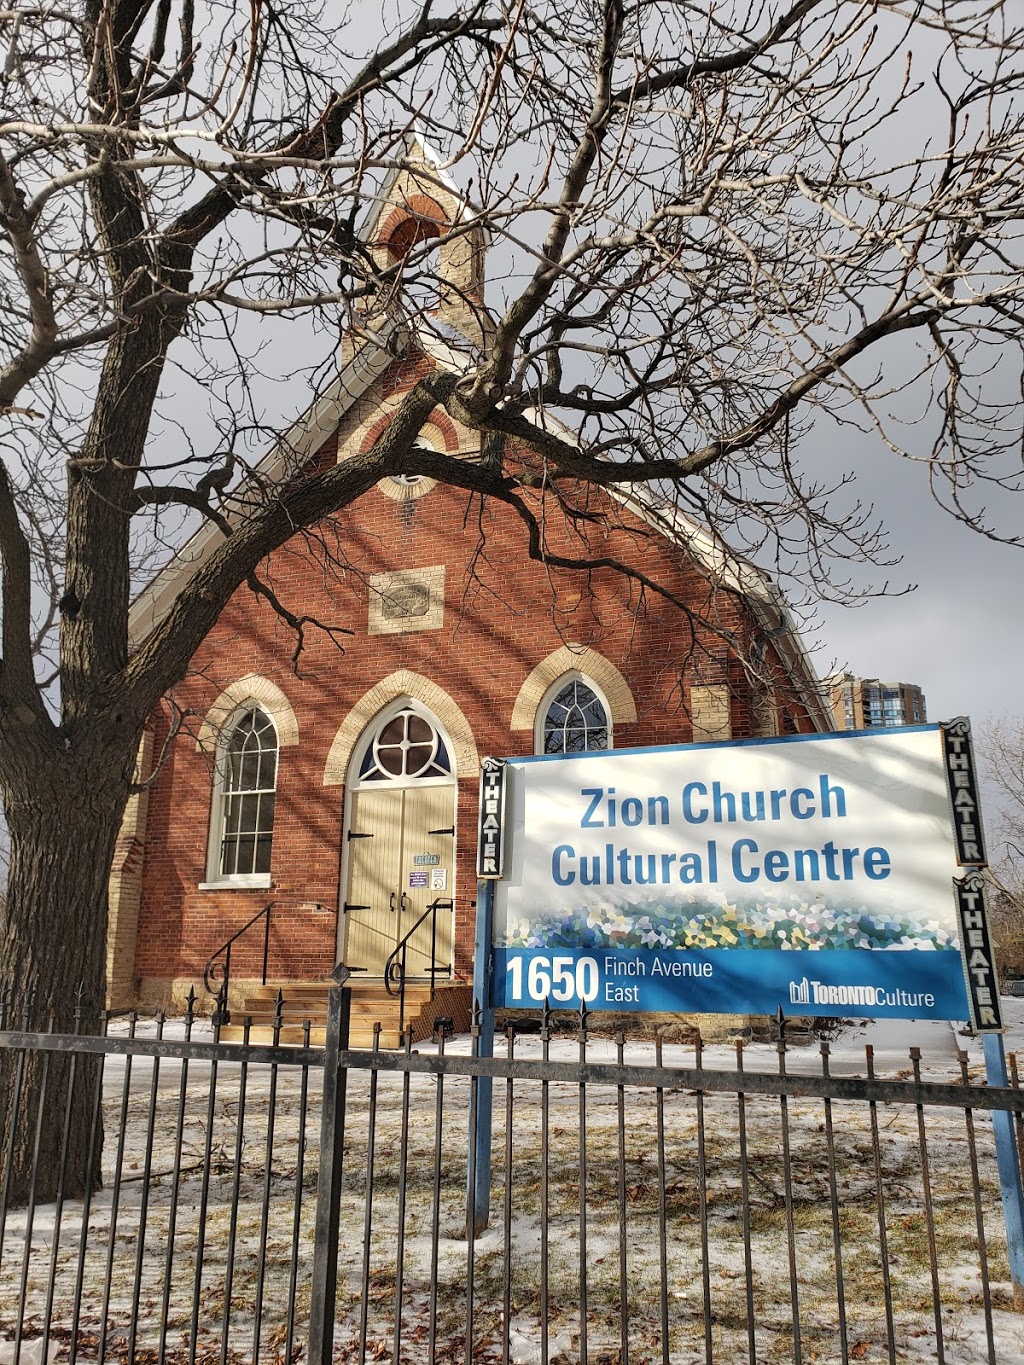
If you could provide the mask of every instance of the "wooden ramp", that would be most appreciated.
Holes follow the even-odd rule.
[[[323,1046],[326,1033],[327,1002],[330,983],[272,982],[256,988],[245,999],[242,1008],[231,1010],[231,1023],[223,1026],[220,1035],[223,1041],[242,1042],[246,1016],[250,1019],[248,1041],[263,1044],[273,1042],[278,995],[282,997],[280,1043],[300,1046],[305,1038],[305,1025],[308,1020],[310,1046]],[[450,1019],[456,1033],[470,1030],[473,991],[469,985],[445,985],[436,987],[431,1000],[429,982],[410,982],[405,990],[404,1030],[412,1030],[412,1042],[427,1040],[433,1036],[435,1019]],[[383,1049],[396,1049],[403,1045],[399,1024],[400,1001],[389,995],[381,981],[351,982],[352,1001],[349,1047],[371,1049],[374,1044],[374,1025],[381,1024],[379,1046]]]

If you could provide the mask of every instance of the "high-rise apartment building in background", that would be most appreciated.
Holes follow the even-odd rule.
[[[921,724],[926,721],[926,704],[924,695],[918,686],[903,682],[888,682],[873,678],[858,678],[848,672],[833,675],[827,682],[837,726],[841,730],[858,730],[874,728],[888,728],[905,725]]]

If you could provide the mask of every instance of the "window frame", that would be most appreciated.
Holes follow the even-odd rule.
[[[351,790],[379,790],[428,785],[440,786],[459,785],[453,743],[446,729],[432,710],[412,697],[398,698],[379,711],[364,731],[353,751],[349,767],[349,777],[346,785]],[[411,712],[428,723],[444,747],[450,766],[449,775],[417,776],[387,776],[379,780],[366,778],[361,775],[363,764],[377,737],[393,720],[406,712]]]
[[[572,682],[581,682],[593,693],[604,709],[606,718],[608,742],[606,748],[582,750],[578,753],[600,753],[612,751],[614,747],[614,721],[613,712],[607,696],[601,687],[588,675],[579,670],[570,670],[562,674],[547,688],[542,697],[536,713],[534,725],[534,753],[539,756],[557,756],[547,754],[545,747],[545,725],[550,708],[558,693]],[[571,757],[571,753],[562,756]]]
[[[256,699],[251,698],[236,706],[220,728],[215,758],[205,877],[199,884],[199,890],[226,890],[266,889],[272,886],[272,871],[244,873],[221,873],[220,866],[228,804],[228,771],[227,754],[232,740],[239,726],[247,715],[257,711],[272,728],[276,746],[274,791],[275,801],[274,821],[271,826],[271,858],[277,815],[277,802],[282,744],[277,722],[268,708]]]

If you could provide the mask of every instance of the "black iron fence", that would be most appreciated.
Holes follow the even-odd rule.
[[[936,1079],[913,1052],[898,1077],[879,1075],[869,1054],[851,1076],[827,1048],[738,1048],[729,1069],[707,1067],[698,1048],[684,1066],[665,1066],[661,1048],[591,1037],[584,1017],[572,1042],[552,1037],[549,1018],[536,1036],[508,1037],[495,1058],[476,1057],[476,1041],[389,1053],[344,1049],[345,993],[333,992],[327,1048],[224,1045],[203,1021],[109,1021],[101,1038],[57,1034],[0,1019],[0,1055],[27,1079],[33,1059],[76,1057],[62,1084],[89,1087],[81,1107],[48,1084],[24,1084],[2,1117],[7,1161],[0,1179],[0,1342],[18,1359],[186,1365],[311,1361],[455,1362],[652,1362],[986,1360],[996,1365],[1024,1358],[1024,1320],[1013,1301],[994,1152],[992,1114],[1009,1113],[1019,1161],[1024,1100],[1015,1067],[1007,1089],[984,1087],[962,1053],[951,1076]],[[95,1115],[89,1141],[102,1152],[103,1186],[72,1200],[60,1169],[42,1204],[43,1172],[35,1169],[15,1202],[12,1153],[49,1123],[61,1129],[60,1163],[74,1146],[73,1115]],[[490,1225],[469,1236],[482,1155],[472,1138],[495,1088]]]

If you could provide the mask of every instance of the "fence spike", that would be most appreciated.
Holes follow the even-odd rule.
[[[560,1187],[561,1169],[556,1163],[563,1160],[567,1160],[571,1185],[566,1189],[566,1197],[582,1204],[583,1221],[580,1223],[585,1236],[589,1236],[591,1250],[596,1257],[597,1242],[594,1239],[600,1231],[599,1222],[605,1215],[601,1208],[610,1202],[600,1190],[592,1189],[591,1194],[597,1194],[596,1202],[592,1202],[591,1223],[587,1224],[587,1210],[585,1206],[588,1196],[586,1174],[588,1170],[592,1173],[592,1187],[598,1178],[601,1162],[605,1160],[602,1149],[603,1133],[606,1132],[614,1138],[610,1125],[605,1122],[608,1113],[601,1110],[607,1111],[608,1105],[595,1103],[592,1105],[593,1117],[597,1120],[592,1127],[590,1113],[587,1111],[588,1096],[602,1093],[600,1087],[617,1086],[626,1096],[618,1100],[618,1107],[616,1108],[616,1120],[617,1120],[616,1132],[619,1137],[618,1220],[621,1259],[620,1266],[625,1264],[626,1209],[631,1223],[630,1235],[632,1235],[634,1214],[633,1176],[630,1176],[630,1185],[624,1184],[622,1172],[633,1169],[634,1155],[629,1155],[629,1166],[626,1166],[624,1138],[628,1134],[632,1143],[634,1131],[630,1115],[632,1107],[630,1096],[642,1086],[644,1090],[653,1087],[661,1099],[666,1101],[665,1114],[668,1116],[670,1122],[677,1121],[681,1124],[678,1150],[685,1150],[685,1143],[690,1142],[693,1138],[691,1115],[693,1114],[687,1096],[694,1096],[699,1105],[703,1106],[706,1098],[709,1116],[727,1115],[721,1131],[722,1142],[730,1141],[731,1121],[726,1107],[733,1096],[739,1104],[739,1125],[748,1125],[752,1150],[762,1122],[771,1124],[771,1141],[774,1143],[777,1120],[774,1114],[763,1116],[758,1113],[766,1108],[762,1099],[755,1103],[752,1102],[744,1109],[748,1097],[773,1096],[788,1100],[790,1096],[801,1098],[802,1105],[807,1097],[818,1095],[827,1101],[841,1100],[844,1114],[852,1112],[849,1107],[855,1100],[867,1105],[873,1127],[872,1145],[867,1154],[867,1167],[866,1167],[862,1123],[849,1124],[849,1147],[842,1158],[849,1163],[850,1178],[867,1179],[865,1204],[872,1194],[872,1179],[874,1180],[874,1202],[876,1207],[879,1245],[879,1265],[888,1266],[885,1199],[894,1199],[890,1216],[894,1220],[902,1217],[900,1203],[909,1201],[914,1211],[921,1205],[918,1191],[911,1189],[909,1192],[904,1191],[904,1177],[901,1169],[888,1169],[884,1158],[890,1143],[901,1139],[899,1129],[895,1127],[880,1141],[876,1122],[876,1111],[880,1113],[882,1104],[908,1104],[911,1108],[916,1105],[923,1114],[927,1113],[928,1122],[932,1123],[933,1106],[940,1106],[942,1109],[959,1110],[970,1116],[972,1104],[993,1112],[1017,1113],[1022,1108],[1018,1089],[1009,1099],[1002,1086],[995,1093],[970,1080],[972,1058],[962,1049],[958,1052],[961,1074],[955,1085],[924,1083],[921,1076],[922,1049],[918,1047],[908,1049],[915,1061],[914,1081],[918,1087],[906,1099],[901,1098],[899,1088],[900,1081],[888,1081],[888,1080],[874,1080],[874,1050],[868,1045],[866,1050],[871,1088],[865,1083],[860,1076],[852,1078],[844,1075],[833,1079],[828,1076],[828,1058],[832,1052],[828,1040],[820,1040],[819,1051],[822,1060],[823,1079],[813,1074],[813,1068],[806,1067],[807,1075],[788,1080],[784,1075],[784,1068],[780,1068],[783,1072],[783,1080],[767,1074],[761,1075],[760,1073],[772,1070],[759,1064],[765,1055],[770,1054],[771,1044],[767,1048],[762,1047],[760,1044],[752,1045],[752,1072],[743,1072],[746,1039],[736,1037],[732,1041],[740,1075],[734,1073],[727,1075],[724,1068],[720,1070],[717,1050],[711,1049],[711,1070],[703,1069],[703,1052],[707,1047],[699,1033],[692,1039],[698,1075],[692,1071],[676,1071],[675,1052],[670,1048],[669,1071],[650,1074],[648,1067],[638,1062],[622,1067],[622,1052],[630,1035],[624,1026],[613,1031],[617,1046],[619,1075],[612,1072],[603,1056],[606,1044],[599,1042],[602,1065],[577,1065],[571,1091],[565,1084],[570,1074],[564,1062],[551,1062],[545,1045],[543,1061],[538,1069],[533,1046],[526,1042],[523,1058],[514,1058],[514,1049],[522,1035],[514,1022],[505,1029],[509,1047],[509,1065],[499,1060],[497,1064],[490,1057],[482,1063],[475,1061],[467,1068],[461,1050],[458,1056],[444,1059],[446,1037],[441,1027],[439,1040],[441,1061],[432,1058],[418,1058],[415,1064],[389,1056],[374,1059],[366,1068],[374,1078],[378,1072],[403,1072],[412,1078],[429,1073],[445,1078],[450,1075],[463,1076],[468,1069],[469,1074],[483,1077],[489,1068],[494,1068],[497,1065],[508,1078],[510,1097],[513,1083],[528,1079],[521,1102],[536,1105],[533,1089],[538,1079],[546,1085],[550,1082],[551,1101],[560,1107],[555,1110],[550,1127],[546,1108],[548,1092],[545,1091],[540,1132],[546,1136],[541,1150],[543,1163],[540,1189],[545,1203],[549,1193],[554,1197]],[[177,1225],[177,1244],[174,1236],[174,1224],[168,1234],[166,1247],[157,1248],[153,1235],[150,1236],[150,1242],[154,1243],[153,1254],[164,1262],[166,1296],[164,1300],[163,1321],[168,1322],[168,1311],[166,1305],[171,1301],[171,1296],[176,1284],[182,1290],[183,1311],[189,1311],[190,1305],[198,1303],[198,1295],[194,1292],[197,1281],[201,1285],[212,1282],[219,1252],[216,1236],[225,1236],[232,1239],[231,1245],[234,1246],[235,1228],[241,1239],[243,1224],[226,1219],[216,1220],[207,1214],[218,1206],[216,1201],[224,1196],[216,1194],[217,1180],[221,1180],[221,1188],[224,1188],[222,1176],[226,1175],[237,1182],[241,1173],[248,1171],[248,1163],[237,1156],[234,1168],[229,1168],[226,1165],[221,1169],[221,1157],[217,1154],[226,1149],[219,1135],[233,1132],[235,1143],[244,1138],[247,1143],[251,1134],[250,1129],[259,1122],[254,1113],[246,1122],[244,1111],[235,1110],[233,1096],[229,1096],[223,1079],[220,1091],[217,1090],[217,1067],[223,1065],[225,1068],[230,1068],[231,1075],[237,1065],[231,1044],[221,1043],[217,1048],[211,1048],[206,1038],[189,1048],[177,1043],[177,1030],[174,1043],[162,1042],[161,1044],[154,1044],[149,1027],[144,1030],[146,1037],[126,1046],[120,1024],[117,1030],[117,1037],[105,1049],[108,1056],[128,1054],[123,1073],[127,1083],[132,1056],[162,1059],[168,1052],[180,1060],[180,1069],[175,1074],[180,1078],[175,1087],[180,1086],[177,1117],[177,1154],[174,1156],[173,1169],[164,1174],[170,1175],[168,1206],[176,1220],[180,1215],[181,1220]],[[636,1149],[637,1169],[642,1173],[637,1177],[635,1216],[638,1219],[653,1219],[655,1215],[654,1195],[658,1196],[658,1217],[663,1221],[660,1229],[657,1222],[634,1224],[637,1229],[651,1227],[651,1251],[656,1258],[660,1250],[660,1267],[655,1273],[660,1275],[661,1303],[668,1322],[675,1286],[685,1276],[691,1276],[695,1297],[692,1308],[682,1305],[678,1311],[689,1321],[697,1323],[699,1332],[700,1309],[699,1309],[699,1296],[701,1291],[701,1277],[703,1276],[704,1293],[706,1294],[705,1303],[711,1304],[708,1269],[708,1247],[715,1256],[713,1238],[720,1234],[726,1238],[723,1248],[734,1262],[738,1262],[738,1276],[744,1275],[742,1246],[737,1254],[736,1226],[722,1227],[722,1220],[706,1217],[710,1195],[708,1194],[708,1183],[715,1164],[705,1152],[704,1126],[698,1127],[697,1184],[701,1203],[702,1217],[695,1223],[687,1199],[676,1199],[677,1175],[674,1173],[676,1157],[672,1157],[673,1146],[668,1147],[674,1172],[667,1174],[664,1127],[661,1127],[655,1154],[659,1168],[657,1173],[658,1189],[652,1186],[650,1170],[644,1175],[641,1170],[641,1164],[652,1160],[648,1154],[649,1149]],[[329,1068],[322,1049],[317,1052],[321,1060],[307,1058],[299,1063],[302,1078],[302,1098],[299,1101],[298,1155],[294,1177],[288,1177],[294,1191],[294,1201],[291,1206],[280,1200],[280,1215],[291,1220],[293,1260],[287,1325],[281,1325],[284,1332],[292,1332],[296,1322],[296,1276],[301,1242],[300,1216],[305,1198],[304,1189],[308,1186],[308,1158],[305,1156],[307,1098],[306,1098],[306,1083],[320,1069],[326,1074]],[[93,1257],[95,1248],[95,1261],[97,1266],[97,1275],[102,1274],[102,1264],[111,1248],[114,1255],[136,1260],[136,1266],[141,1266],[151,1251],[144,1243],[147,1205],[143,1201],[139,1227],[139,1242],[132,1245],[122,1239],[118,1228],[117,1217],[114,1218],[112,1231],[106,1227],[104,1218],[96,1218],[96,1208],[90,1218],[87,1194],[82,1217],[82,1246],[88,1249],[88,1256]],[[828,1175],[831,1182],[830,1193],[826,1193],[826,1201],[831,1200],[832,1224],[826,1216],[808,1229],[807,1258],[818,1254],[809,1249],[820,1244],[812,1241],[812,1238],[820,1238],[821,1258],[827,1275],[829,1257],[833,1256],[837,1265],[839,1244],[838,1221],[843,1210],[841,1204],[842,1195],[838,1194],[834,1180],[836,1158],[835,1154],[843,1135],[837,1123],[835,1132],[836,1147],[833,1144],[831,1128],[827,1130]],[[139,1133],[139,1121],[148,1121],[149,1135],[144,1149],[133,1146],[126,1147],[122,1141],[119,1155],[113,1165],[115,1181],[136,1180],[139,1172],[125,1164],[125,1156],[134,1161],[136,1151],[144,1150],[147,1164],[153,1155],[155,1107],[157,1092],[156,1068],[154,1067],[148,1119],[141,1106],[133,1106],[130,1117],[132,1126],[129,1130],[133,1135]],[[968,1180],[963,1207],[969,1215],[973,1211],[978,1229],[977,1245],[980,1257],[985,1255],[982,1213],[987,1222],[989,1205],[996,1187],[988,1179],[982,1180],[980,1177],[972,1147],[969,1163],[966,1166]],[[5,1048],[8,1052],[56,1053],[55,1041],[61,1052],[70,1052],[73,1057],[90,1054],[101,1050],[92,1045],[91,1037],[87,1042],[79,1041],[76,1047],[70,1047],[70,1040],[58,1038],[57,1040],[37,1037],[26,1043],[25,1040],[5,1040],[0,1038],[0,1048]],[[465,1194],[470,1222],[468,1242],[470,1243],[467,1253],[472,1258],[473,1222],[477,1207],[470,1201],[478,1188],[474,1180],[478,1167],[460,1165],[460,1159],[451,1163],[451,1171],[445,1168],[445,1174],[443,1175],[446,1182],[449,1179],[449,1173],[456,1182],[459,1204]],[[284,1183],[277,1186],[271,1198],[271,1182],[281,1180],[275,1163],[270,1159],[274,1155],[270,1131],[267,1134],[267,1156],[264,1158],[262,1218],[276,1217],[279,1205],[278,1188],[283,1197]],[[195,1258],[199,1263],[199,1275],[194,1279],[191,1269],[186,1275],[171,1275],[174,1255],[182,1255],[191,1224],[186,1223],[186,1219],[197,1218],[196,1229],[202,1229],[201,1233],[197,1231],[196,1244],[200,1250]],[[682,1244],[679,1247],[669,1246],[667,1250],[665,1239],[658,1249],[657,1237],[665,1232],[666,1220],[680,1220],[680,1226],[687,1224],[699,1240],[703,1226],[703,1242],[692,1254]],[[596,1301],[596,1291],[604,1291],[596,1275],[590,1279],[590,1289],[595,1293],[595,1298],[591,1299],[591,1321],[607,1307],[609,1313],[617,1313],[622,1325],[622,1340],[628,1342],[628,1321],[623,1308],[625,1300],[620,1288],[619,1298],[605,1305]],[[190,1155],[183,1143],[192,1143],[190,1135],[196,1130],[192,1116],[195,1113],[196,1121],[201,1125],[198,1108],[194,1111],[193,1104],[206,1110],[208,1128],[204,1130],[201,1127],[197,1130],[205,1135],[205,1147],[207,1148],[199,1167],[194,1166]],[[223,1328],[224,1312],[216,1319],[214,1330],[223,1331],[222,1343],[227,1342],[232,1333],[231,1358],[235,1359],[234,1340],[239,1340],[238,1358],[249,1353],[242,1348],[240,1334],[246,1330],[250,1330],[252,1324],[244,1322],[241,1315],[236,1320],[233,1311],[228,1328]],[[740,1216],[746,1216],[748,1291],[753,1294],[753,1279],[752,1279],[750,1252],[749,1252],[749,1237],[750,1237],[749,1212],[759,1206],[759,1202],[750,1200],[746,1173],[741,1176],[740,1195]],[[886,1337],[881,1333],[883,1328],[888,1334],[890,1356],[894,1357],[893,1298],[887,1283],[877,1297],[888,1316],[888,1323],[879,1323],[880,1345],[884,1348]],[[369,1237],[369,1232],[366,1229],[371,1229],[371,1206],[374,1211],[378,1200],[385,1198],[383,1185],[374,1186],[372,1176],[368,1176],[367,1180],[363,1182],[365,1193],[360,1192],[360,1198],[366,1198],[367,1221],[364,1223],[364,1237]],[[801,1256],[804,1254],[804,1229],[794,1225],[793,1209],[794,1209],[794,1196],[791,1188],[786,1193],[787,1225],[779,1230],[779,1237],[784,1231],[792,1240],[800,1235]],[[22,1009],[21,992],[12,1002],[10,986],[7,986],[0,992],[0,1019],[16,1018]],[[787,1144],[791,1130],[795,1144],[798,1134],[803,1138],[807,1134],[813,1143],[814,1126],[806,1130],[795,1114],[783,1118]],[[6,1217],[5,1210],[12,1210],[7,1192],[4,1169],[0,1169],[0,1249],[4,1249],[4,1218]],[[403,1149],[400,1155],[402,1182],[408,1179],[412,1166],[408,1154],[415,1158],[417,1144],[409,1142],[403,1137]],[[586,1063],[587,1026],[592,1011],[581,1009],[578,1015],[580,1023],[580,1063]],[[275,1068],[281,1063],[273,1055],[270,1058],[247,1061],[244,1066],[251,1067],[250,1077],[266,1073],[268,1067]],[[509,1220],[513,1182],[516,1176],[509,1158],[506,1159],[507,1203],[504,1228],[512,1227]],[[958,1265],[963,1256],[963,1240],[950,1238],[948,1253],[950,1269]],[[32,1258],[41,1252],[43,1255],[55,1255],[61,1245],[56,1239],[50,1252],[43,1240],[36,1249],[29,1233],[25,1244]],[[545,1000],[540,1014],[544,1041],[547,1042],[547,1031],[551,1029],[553,1016],[550,1000]],[[195,1174],[196,1169],[207,1172],[207,1184],[209,1189],[209,1201],[205,1192],[197,1204],[194,1183],[182,1183],[200,1180],[200,1176]],[[431,1235],[441,1237],[446,1222],[440,1212],[442,1205],[439,1201],[431,1214],[433,1220]],[[661,1032],[656,1033],[652,1043],[659,1068],[664,1064],[663,1045],[668,1040]],[[944,1242],[940,1242],[932,1263],[937,1267],[936,1280],[940,1272],[945,1275],[945,1261],[943,1259],[947,1254]],[[458,1323],[456,1329],[466,1333],[458,1343],[460,1351],[467,1339],[472,1350],[475,1340],[471,1331],[461,1326],[466,1320],[453,1315],[452,1321]],[[937,1225],[929,1202],[925,1204],[925,1231],[932,1236]],[[101,1085],[93,1091],[93,1125],[97,1123],[97,1116],[102,1112],[100,1106],[103,1096]],[[648,1134],[649,1131],[645,1114],[641,1112],[643,1106],[637,1104],[637,1121],[641,1125],[636,1130],[637,1137]],[[169,1013],[173,1019],[174,1009],[156,1011],[157,1034],[160,1036]],[[937,1144],[933,1144],[934,1188],[938,1190],[940,1173],[944,1174],[944,1168],[939,1172]],[[923,1125],[919,1129],[918,1149],[924,1161],[929,1160]],[[139,1285],[142,1283],[137,1268],[132,1313],[137,1314],[140,1310]],[[795,1283],[791,1283],[790,1294],[795,1318],[801,1310]],[[80,1249],[79,1274],[85,1274],[83,1267],[89,1268],[89,1274],[93,1275],[92,1262],[86,1259],[86,1252]],[[658,1359],[669,1359],[669,1329],[667,1327],[662,1332],[663,1354]],[[1019,1086],[1018,1063],[1016,1057],[1010,1059],[1013,1087]],[[411,1050],[414,1036],[412,1027],[402,1030],[407,1053]],[[197,992],[191,987],[187,998],[188,1017],[191,1019]],[[313,1365],[329,1365],[329,1352],[320,1353],[313,1359]],[[335,1104],[333,1122],[341,1126],[344,1104]],[[11,1114],[27,1113],[24,1100],[20,1100],[21,1110],[19,1111],[19,1101],[12,1103]],[[146,1199],[145,1189],[149,1179],[149,1166],[143,1168],[142,1200]],[[348,1072],[342,1067],[338,1069],[340,1098],[344,1095],[343,1078]],[[24,1309],[26,1289],[15,1289],[20,1298],[15,1310]],[[115,1323],[113,1315],[107,1321],[104,1331],[111,1333],[121,1328]],[[548,1275],[548,1262],[546,1249],[541,1254],[542,1275]],[[837,1042],[837,1056],[847,1057],[849,1049],[844,1043]],[[310,1036],[309,1020],[302,1025],[305,1043],[308,1050]],[[789,1163],[794,1173],[799,1169],[797,1148],[793,1148],[793,1161]],[[987,1283],[985,1262],[978,1260],[982,1285]],[[608,1226],[611,1229],[610,1235],[614,1237],[615,1206],[611,1208]],[[991,1305],[986,1300],[983,1313],[991,1329]],[[546,1229],[550,1226],[554,1237],[557,1233],[554,1220],[549,1217],[541,1226]],[[579,1131],[574,1116],[566,1123],[558,1115],[572,1115],[574,1109],[579,1114]],[[7,1222],[8,1246],[17,1229],[10,1221]],[[68,1302],[84,1302],[81,1288],[76,1295],[69,1295]],[[765,1179],[774,1183],[775,1176],[772,1174],[774,1166],[765,1167]],[[90,1032],[95,1020],[87,1013],[83,1027]],[[450,1125],[445,1135],[445,1145],[454,1140],[454,1129]],[[263,1284],[263,1260],[258,1263],[257,1284]],[[134,1035],[135,1022],[140,1017],[134,1010],[128,1018]],[[362,1341],[358,1345],[363,1354],[368,1354],[365,1328]],[[49,1309],[43,1315],[43,1337],[47,1337],[46,1325],[49,1322]],[[275,1242],[272,1235],[269,1241],[265,1230],[261,1240],[269,1248]],[[189,1066],[196,1072],[192,1082],[195,1093],[189,1089]],[[734,1182],[729,1181],[729,1199],[737,1197]],[[408,1103],[420,1103],[424,1091],[413,1092],[414,1099]],[[809,1158],[820,1164],[820,1151],[810,1151]],[[703,1319],[706,1324],[712,1321],[711,1309],[706,1307]],[[282,1250],[287,1250],[287,1228],[282,1224],[282,1230],[285,1232],[285,1238],[280,1243]],[[133,1097],[136,1092],[126,1083],[123,1095]],[[71,1327],[70,1341],[78,1341],[77,1326]],[[922,1240],[915,1221],[912,1231],[915,1241]],[[332,1135],[337,1131],[342,1142],[344,1140],[344,1127],[329,1130]],[[78,992],[78,1008],[84,1008],[84,999],[89,997]],[[335,1324],[333,1316],[327,1322],[328,1339]],[[241,1087],[243,1103],[249,1093],[244,1080]],[[559,1247],[559,1262],[553,1265],[554,1269],[561,1270],[561,1261],[565,1259]],[[125,1201],[122,1220],[129,1217],[129,1201]],[[468,1192],[462,1184],[463,1176],[473,1173],[468,1183]],[[61,1217],[61,1196],[57,1200],[57,1225]],[[63,1027],[64,1015],[61,1011],[56,1016],[59,1027]],[[274,1116],[274,1099],[268,1105],[268,1117]],[[946,1308],[940,1303],[934,1314],[939,1318]],[[473,1014],[479,1024],[481,1012],[477,1003]],[[258,1199],[251,1206],[256,1216],[260,1214]],[[378,1020],[373,1026],[375,1035],[381,1033],[381,1024]],[[253,1348],[253,1356],[260,1357],[259,1340]],[[670,1256],[678,1258],[670,1276]],[[685,1084],[685,1090],[677,1088],[676,1076],[682,1076],[680,1084]],[[346,1190],[355,1185],[352,1175],[347,1175],[350,1185],[346,1185]],[[584,1280],[587,1272],[586,1253],[583,1256]],[[535,1109],[528,1110],[531,1124],[535,1118]],[[211,1272],[204,1282],[204,1263]],[[744,1142],[748,1131],[747,1127],[740,1127]],[[153,1302],[141,1306],[159,1311]],[[541,1346],[540,1358],[551,1358]],[[291,1348],[285,1348],[284,1357],[291,1359]],[[34,1112],[22,1122],[35,1122]],[[108,1145],[108,1158],[113,1155],[113,1142]],[[512,1123],[507,1123],[505,1133],[512,1134]],[[780,1301],[785,1302],[785,1287],[781,1288]],[[556,1326],[555,1308],[551,1319],[553,1330]],[[250,1032],[251,1020],[246,1020],[246,1035]],[[614,1161],[614,1152],[609,1148],[606,1154]],[[351,1144],[345,1160],[352,1160]],[[788,1169],[785,1158],[780,1169],[784,1172]],[[565,1209],[554,1209],[560,1219]],[[433,1150],[439,1154],[442,1150],[439,1142]],[[507,1308],[504,1323],[509,1323],[510,1314]],[[989,1159],[983,1152],[983,1149],[979,1146],[979,1156]],[[674,1343],[671,1345],[672,1358],[676,1358]],[[469,1301],[472,1304],[472,1285],[469,1287]],[[837,1271],[840,1283],[837,1285],[840,1290],[842,1270]],[[57,1262],[51,1259],[51,1275]],[[363,1271],[363,1284],[367,1282],[367,1271]],[[737,1318],[737,1331],[741,1330],[742,1322]],[[508,1354],[508,1342],[500,1342]],[[160,1091],[159,1105],[162,1106],[165,1103]],[[201,1345],[198,1332],[192,1337]],[[572,1017],[570,1011],[564,1011],[564,1018]],[[754,1323],[752,1310],[747,1321]],[[276,1089],[271,1089],[271,1096],[277,1097]],[[783,1255],[785,1254],[785,1243],[780,1243]],[[556,1092],[564,1092],[563,1098],[558,1098]],[[337,1210],[331,1216],[337,1223]],[[839,1310],[838,1320],[842,1322],[842,1310]],[[443,1019],[436,1021],[443,1026],[447,1021]],[[164,1073],[160,1073],[161,1084],[165,1080]],[[913,1293],[916,1296],[920,1290],[914,1286]],[[830,1229],[833,1238],[829,1251]],[[506,1250],[506,1265],[511,1264]],[[403,1229],[402,1236],[407,1225],[402,1221],[401,1227]],[[111,1014],[104,1011],[104,1018],[110,1018]],[[373,1149],[372,1137],[367,1150]],[[594,1160],[588,1157],[588,1145]],[[894,1252],[899,1250],[898,1245],[894,1241]],[[339,1346],[347,1346],[347,1337],[344,1343],[339,1342]],[[895,1254],[891,1264],[898,1264]],[[41,1276],[34,1283],[43,1284]],[[794,1047],[795,1058],[801,1056]],[[511,1100],[507,1112],[511,1117]],[[95,1129],[91,1141],[95,1140],[97,1129]],[[116,1204],[118,1196],[116,1193],[112,1197]],[[91,1169],[91,1156],[86,1165]],[[784,1049],[780,1049],[780,1057],[784,1057]],[[814,1311],[811,1303],[806,1311]],[[901,1073],[900,1079],[905,1079],[906,1073]],[[984,1097],[992,1102],[983,1102],[981,1097]],[[235,1206],[238,1206],[238,1196],[235,1196]],[[575,1312],[575,1304],[571,1304],[571,1311]],[[974,1205],[970,1203],[973,1190]],[[964,1091],[964,1085],[961,1082],[971,1087]],[[860,1041],[856,1045],[859,1056]],[[315,1098],[308,1102],[315,1106]],[[938,1116],[934,1120],[937,1125],[940,1122]],[[477,1131],[470,1125],[470,1133]],[[241,1146],[236,1147],[236,1152],[241,1152]],[[505,1246],[511,1246],[511,1241],[506,1241]],[[205,1247],[206,1261],[202,1260]],[[813,1048],[807,1049],[813,1057]],[[122,1118],[122,1127],[128,1119]],[[140,1245],[143,1247],[142,1253],[137,1250]],[[870,1169],[873,1159],[874,1173]],[[8,1273],[6,1261],[3,1269]],[[257,1320],[260,1317],[258,1308],[256,1313]],[[121,1018],[115,1011],[113,1017]],[[191,1288],[193,1298],[188,1297]],[[408,1123],[408,1109],[406,1114],[406,1123]],[[925,1175],[930,1182],[933,1177]],[[387,1198],[393,1197],[389,1190]],[[743,1284],[737,1286],[742,1292]],[[148,1024],[148,1015],[143,1017]],[[108,1290],[113,1283],[108,1281]],[[168,1362],[171,1359],[165,1350]],[[338,1166],[340,1186],[340,1164]],[[242,1242],[238,1241],[238,1247],[241,1248]],[[990,1357],[996,1358],[991,1350]],[[931,1199],[931,1194],[926,1195],[928,1200]],[[246,1224],[252,1230],[253,1224]],[[893,1184],[886,1183],[892,1178]],[[396,1066],[391,1065],[393,1062],[398,1061]],[[748,1214],[743,1214],[744,1206]],[[655,1267],[655,1259],[650,1264]],[[691,1157],[684,1158],[688,1163]],[[264,1230],[266,1229],[267,1223],[264,1221]],[[42,1001],[36,1007],[39,1010]],[[869,1098],[871,1095],[875,1095],[877,1098]],[[114,1136],[117,1136],[117,1130],[114,1130]],[[438,1358],[440,1358],[441,1352],[438,1350]],[[735,1353],[727,1357],[732,1359]],[[896,1277],[893,1277],[893,1284],[895,1284]],[[630,1312],[633,1312],[632,1306],[630,1305]],[[213,1315],[211,1315],[211,1322],[213,1322]],[[58,1299],[54,1299],[54,1302],[59,1302]],[[623,1359],[625,1359],[625,1353],[623,1352]],[[701,1354],[701,1358],[704,1358],[704,1354]],[[573,1207],[569,1205],[565,1208]]]

